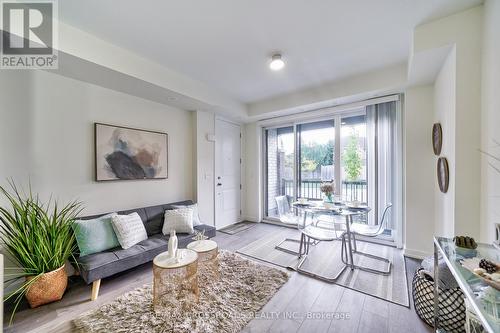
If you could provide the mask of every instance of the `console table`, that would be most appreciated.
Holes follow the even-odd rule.
[[[492,333],[500,332],[500,324],[485,311],[485,303],[481,296],[482,291],[486,288],[490,288],[479,278],[465,268],[461,266],[460,261],[465,258],[456,247],[452,239],[440,237],[434,237],[434,280],[439,282],[439,258],[443,258],[464,294],[470,302],[473,309],[484,328],[487,332]],[[476,256],[494,261],[495,262],[500,262],[500,251],[495,248],[491,245],[483,244],[478,244]],[[439,324],[438,312],[439,300],[439,284],[434,282],[434,327],[438,332]],[[498,289],[493,291],[499,293]]]

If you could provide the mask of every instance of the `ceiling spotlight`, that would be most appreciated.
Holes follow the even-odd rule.
[[[271,70],[276,71],[281,70],[285,65],[284,60],[283,62],[281,54],[276,54],[272,56],[272,59],[269,66]]]

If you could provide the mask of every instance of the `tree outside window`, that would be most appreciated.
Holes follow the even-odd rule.
[[[360,154],[358,147],[359,137],[357,133],[353,130],[351,135],[350,135],[348,143],[344,151],[343,156],[344,167],[349,181],[354,181],[358,180],[361,173],[362,166],[362,162]]]

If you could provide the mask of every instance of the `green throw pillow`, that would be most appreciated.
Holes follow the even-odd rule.
[[[80,253],[80,257],[99,252],[120,246],[117,238],[111,223],[111,217],[116,213],[112,213],[90,220],[76,220],[72,225]]]

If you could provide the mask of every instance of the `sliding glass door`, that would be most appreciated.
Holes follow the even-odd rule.
[[[266,164],[266,215],[269,217],[279,219],[278,203],[279,197],[284,196],[291,198],[295,198],[294,181],[295,145],[294,126],[286,126],[282,127],[269,129],[265,130]]]
[[[323,121],[300,124],[296,126],[298,149],[298,164],[297,197],[312,200],[317,200],[322,199],[322,194],[320,190],[321,183],[328,181],[330,182],[334,180],[334,159],[335,137],[335,131],[334,120]]]
[[[306,198],[310,200],[323,200],[323,195],[319,189],[323,182],[334,182],[337,196],[347,202],[367,203],[372,209],[368,216],[359,217],[356,222],[377,225],[380,221],[382,213],[387,204],[396,202],[397,186],[398,182],[394,177],[398,175],[397,132],[397,102],[388,102],[369,106],[304,122],[297,122],[285,126],[265,129],[265,159],[266,165],[265,214],[268,219],[278,221],[281,214],[290,213],[290,203],[299,198]],[[397,226],[392,216],[398,216],[390,213],[384,238],[393,240]]]

